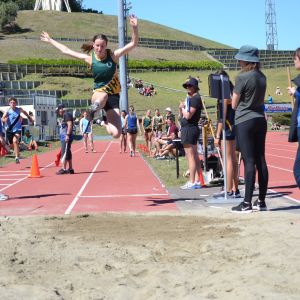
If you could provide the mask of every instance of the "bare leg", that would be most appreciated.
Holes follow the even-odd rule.
[[[20,137],[17,133],[13,138],[13,146],[16,159],[17,158],[19,158],[20,151],[19,146],[19,139]]]
[[[111,109],[106,112],[107,119],[107,123],[104,123],[103,125],[106,129],[109,134],[114,138],[118,138],[120,137],[122,128],[121,125],[120,110],[117,108],[113,109]]]
[[[92,152],[95,151],[94,148],[93,137],[93,133],[89,133],[88,136],[89,142],[91,149]]]
[[[106,93],[102,92],[94,92],[93,96],[92,94],[92,100],[91,98],[92,104],[98,104],[98,106],[99,106],[97,110],[100,109],[102,109],[105,105],[107,101],[108,97],[108,95]]]
[[[83,135],[83,139],[84,143],[85,152],[88,152],[87,143],[87,134],[84,133]]]

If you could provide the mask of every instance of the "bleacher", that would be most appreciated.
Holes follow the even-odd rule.
[[[285,67],[294,65],[293,59],[293,55],[294,51],[284,50],[260,50],[259,55],[262,68],[274,68]],[[240,68],[238,62],[234,57],[238,50],[238,49],[211,49],[206,52],[215,59],[219,61],[224,65],[225,69],[232,70],[237,70]]]

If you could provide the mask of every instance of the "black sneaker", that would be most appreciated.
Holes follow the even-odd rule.
[[[20,161],[18,157],[15,158],[15,163],[18,164],[20,164]]]
[[[232,190],[232,197],[235,198],[241,198],[242,197],[238,188],[234,193]]]
[[[62,169],[60,169],[57,173],[56,171],[56,175],[61,175],[68,174],[68,170]]]
[[[74,172],[75,174],[74,169],[69,169],[67,170],[69,174],[74,174]]]
[[[233,212],[240,213],[251,213],[252,211],[252,207],[251,203],[247,203],[243,201],[244,202],[242,202],[237,206],[231,208],[232,213]]]
[[[253,205],[253,210],[258,211],[266,211],[267,209],[267,208],[266,204],[264,200],[260,200],[259,199],[255,200],[255,201]]]

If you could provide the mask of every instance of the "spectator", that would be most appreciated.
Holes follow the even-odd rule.
[[[127,136],[128,144],[130,152],[130,157],[134,157],[135,156],[136,148],[136,141],[138,129],[140,131],[139,125],[138,118],[134,110],[134,106],[131,105],[129,108],[129,113],[126,115],[125,120],[125,125],[127,128]]]
[[[151,110],[147,110],[146,113],[146,115],[142,117],[142,127],[144,135],[144,138],[146,146],[150,152],[152,145],[152,121]]]
[[[293,169],[294,176],[297,184],[300,189],[300,120],[299,115],[300,117],[300,111],[299,107],[300,103],[300,75],[297,76],[297,77],[292,80],[296,86],[297,87],[288,87],[288,94],[294,96],[296,101],[295,102],[292,114],[291,125],[290,127],[288,141],[291,142],[298,142],[298,147]],[[300,72],[300,48],[297,48],[295,52],[294,53],[294,65],[296,70]]]
[[[196,189],[201,188],[199,181],[199,176],[201,165],[199,157],[197,150],[197,143],[199,138],[200,132],[198,125],[199,120],[201,116],[202,107],[203,107],[201,98],[199,92],[198,82],[196,78],[191,77],[182,85],[188,91],[185,101],[181,102],[179,106],[181,127],[181,142],[183,145],[188,163],[189,170],[190,174],[190,180],[180,188],[185,189]]]
[[[20,149],[23,150],[29,150],[31,151],[33,149],[37,151],[38,151],[38,146],[36,141],[34,140],[32,135],[31,134],[29,129],[27,129],[26,128],[25,133],[22,138],[22,141],[20,143]]]
[[[269,93],[268,98],[268,104],[273,104],[273,99],[271,95]]]
[[[34,122],[33,118],[22,108],[21,107],[17,107],[17,99],[13,97],[10,97],[8,101],[9,101],[9,104],[10,108],[4,114],[2,118],[2,120],[6,125],[6,137],[9,144],[14,146],[13,147],[15,155],[15,161],[18,165],[20,163],[19,156],[20,149],[19,146],[22,128],[22,119],[21,114],[25,115],[30,121],[32,123]]]
[[[60,131],[61,151],[63,164],[62,169],[61,169],[55,174],[59,175],[70,174],[74,174],[74,172],[72,160],[72,156],[71,145],[73,141],[73,124],[74,122],[72,114],[65,111],[65,107],[64,104],[60,104],[57,108],[56,110],[58,114],[62,119],[60,126]],[[67,170],[67,166],[69,167]]]
[[[125,120],[127,113],[125,110],[122,110],[121,115],[121,120],[122,130],[120,138],[120,152],[121,154],[123,150],[124,152],[125,153],[126,153],[127,143],[127,129],[125,125],[126,121]]]
[[[80,133],[82,134],[84,143],[85,153],[88,153],[88,147],[87,142],[89,139],[90,149],[91,147],[91,152],[96,153],[95,148],[94,150],[93,134],[92,130],[93,122],[90,118],[88,112],[86,111],[83,112],[83,117],[80,119],[79,124]]]
[[[178,137],[178,129],[174,122],[173,118],[171,117],[170,116],[167,120],[168,129],[167,134],[160,139],[162,141],[161,144],[162,145],[161,149],[157,149],[159,154],[158,155],[157,159],[165,158],[167,155],[172,154],[175,156],[175,143],[172,141]]]
[[[268,170],[265,157],[265,144],[267,129],[267,123],[264,111],[264,103],[266,88],[266,77],[260,70],[258,51],[256,47],[246,45],[241,47],[235,57],[238,61],[241,67],[241,71],[236,78],[232,99],[232,108],[236,110],[235,115],[236,133],[239,147],[245,167],[245,191],[244,200],[238,206],[232,207],[232,212],[245,213],[253,212],[251,210],[266,210],[266,206],[265,199],[267,191],[268,181]],[[256,169],[258,172],[259,192],[259,196],[252,205],[252,198],[254,189],[256,174]]]
[[[162,134],[162,127],[164,123],[164,121],[163,117],[160,113],[159,109],[157,107],[155,110],[155,114],[153,118],[152,119],[152,125],[153,137],[156,138],[160,138]]]
[[[227,164],[226,168],[227,184],[226,191],[228,197],[237,198],[241,198],[240,192],[238,188],[238,166],[236,156],[235,128],[234,121],[235,113],[231,105],[231,99],[224,99],[225,113],[225,129],[226,151],[226,156]],[[218,98],[218,121],[216,135],[214,143],[218,147],[222,149],[224,155],[224,147],[223,126],[223,100]],[[224,71],[217,72],[219,73],[229,78],[228,74]],[[230,85],[231,95],[233,90],[233,85],[230,80]],[[214,196],[224,196],[224,191]],[[222,145],[220,144],[222,140]]]
[[[276,87],[275,94],[281,96],[282,94],[280,87]]]

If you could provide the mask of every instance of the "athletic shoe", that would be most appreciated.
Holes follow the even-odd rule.
[[[90,105],[90,110],[89,112],[91,120],[93,120],[95,116],[96,112],[100,110],[100,103],[96,102],[94,102],[94,103]]]
[[[9,196],[8,196],[4,194],[0,193],[0,201],[4,201],[9,199]]]
[[[68,174],[68,170],[62,169],[60,169],[57,173],[56,171],[56,175],[61,175]]]
[[[232,198],[241,198],[242,197],[238,188],[234,193],[232,190]]]
[[[200,182],[198,181],[196,182],[195,183],[195,184],[197,188],[198,189],[202,188],[202,186]]]
[[[222,192],[216,193],[213,194],[213,198],[225,198],[225,193],[223,190]],[[227,192],[227,198],[232,198],[233,196],[233,192]]]
[[[15,158],[15,163],[18,164],[20,163],[20,161],[18,157]]]
[[[70,174],[74,174],[74,172],[75,174],[74,169],[69,169],[66,171]]]
[[[158,160],[165,160],[167,158],[164,156],[159,156],[154,159]]]
[[[181,189],[186,190],[190,190],[199,189],[202,187],[200,186],[195,183],[187,182],[186,184],[180,187]]]
[[[267,207],[265,202],[266,201],[262,200],[257,199],[253,204],[253,210],[258,211],[267,211]]]
[[[237,206],[231,208],[231,211],[237,213],[251,213],[252,211],[252,207],[251,203],[247,203],[243,201],[244,202],[242,202]]]

